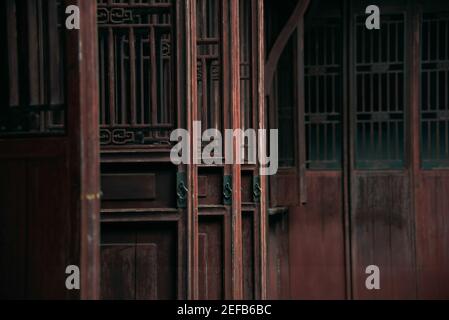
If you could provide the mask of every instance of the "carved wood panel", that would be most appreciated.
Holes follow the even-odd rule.
[[[123,1],[99,0],[98,6],[99,49],[100,69],[100,134],[102,146],[169,145],[169,136],[176,124],[175,106],[176,102],[175,59],[173,39],[175,32],[175,2],[170,0],[160,1],[141,1],[135,0]]]
[[[102,288],[102,299],[119,299],[134,300],[176,299],[178,290],[177,283],[177,229],[176,224],[164,222],[144,223],[124,223],[119,225],[115,223],[103,223],[101,252],[102,264],[102,280],[105,284]]]

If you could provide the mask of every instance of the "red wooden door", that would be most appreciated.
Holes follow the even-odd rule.
[[[100,63],[99,74],[100,105],[101,181],[102,196],[101,219],[101,299],[174,299],[186,297],[188,190],[187,166],[171,164],[170,152],[173,145],[170,139],[171,132],[178,128],[187,128],[187,104],[185,81],[186,74],[185,19],[185,5],[180,1],[125,1],[120,3],[99,0],[98,7],[99,59]]]
[[[410,8],[392,1],[382,6],[381,29],[376,32],[370,32],[365,25],[366,15],[361,13],[363,4],[351,3],[350,24],[351,35],[349,40],[352,53],[350,61],[349,110],[349,133],[350,179],[349,183],[353,295],[356,298],[416,298],[415,270],[416,260],[414,245],[415,237],[415,219],[412,204],[412,182],[410,178],[411,163],[410,154],[410,120],[411,107],[407,92],[410,83],[407,74],[410,70],[409,39],[410,26],[406,19],[411,16]],[[365,285],[366,276],[365,269],[371,264],[379,267],[383,282],[380,290],[368,290]]]
[[[1,62],[7,69],[1,72],[0,113],[0,296],[4,298],[25,299],[73,299],[98,297],[98,201],[99,197],[97,119],[96,42],[91,40],[96,37],[95,20],[96,14],[95,3],[90,1],[11,1],[2,1],[0,6],[1,20],[1,37],[6,42],[1,51]],[[65,7],[71,4],[78,5],[83,22],[80,30],[65,30]],[[66,290],[66,267],[70,265],[77,265],[81,270],[81,290]]]
[[[447,108],[446,49],[440,44],[447,42],[447,4],[439,1],[431,4],[420,1],[386,1],[379,5],[382,14],[380,30],[368,30],[365,25],[367,1],[322,1],[311,1],[304,22],[304,29],[300,16],[297,22],[297,30],[289,40],[279,61],[270,96],[270,128],[280,128],[280,140],[287,142],[280,150],[280,173],[270,181],[271,212],[285,215],[271,224],[273,239],[270,254],[274,264],[270,269],[270,282],[275,289],[273,297],[285,297],[289,292],[293,298],[330,298],[385,299],[447,296],[447,272],[439,267],[446,266],[447,236],[443,230],[446,225],[446,202],[440,190],[446,190],[447,144]],[[381,290],[368,290],[366,270],[371,264],[380,268]],[[277,17],[285,22],[293,10],[272,4]],[[268,39],[277,32],[273,17]],[[282,240],[278,235],[286,230],[288,224],[289,238]],[[287,266],[279,256],[289,254]],[[290,283],[283,274],[290,274]],[[296,68],[291,72],[292,61]]]
[[[176,142],[169,139],[173,130],[182,128],[188,130],[193,148],[194,121],[201,121],[202,131],[213,128],[222,131],[237,128],[258,128],[263,126],[263,106],[260,102],[262,40],[261,35],[261,3],[253,0],[143,1],[123,1],[119,3],[99,0],[98,5],[99,55],[100,65],[100,117],[102,205],[101,218],[102,299],[206,299],[255,298],[264,296],[264,216],[265,204],[263,179],[259,178],[257,165],[242,165],[235,164],[209,165],[193,163],[193,151],[188,164],[174,165],[169,154]]]

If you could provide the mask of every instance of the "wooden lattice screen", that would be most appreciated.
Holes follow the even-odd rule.
[[[173,13],[174,9],[172,1],[134,0],[125,1],[121,0],[107,1],[98,1],[99,48],[100,64],[100,102],[101,142],[102,146],[125,145],[141,145],[168,144],[170,131],[175,127],[175,95],[176,91],[172,39],[174,30]]]

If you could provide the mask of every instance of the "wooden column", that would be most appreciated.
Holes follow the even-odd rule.
[[[68,90],[67,97],[69,149],[71,161],[71,180],[72,194],[77,196],[72,198],[72,214],[77,213],[80,226],[79,238],[75,236],[75,240],[80,241],[81,298],[82,299],[98,299],[100,295],[99,279],[100,265],[99,245],[100,241],[99,226],[100,199],[99,158],[99,137],[98,99],[97,32],[96,18],[97,12],[96,1],[66,0],[63,6],[76,5],[80,8],[80,19],[81,23],[80,30],[66,30],[67,44],[67,68]],[[76,231],[77,226],[71,226]]]
[[[241,194],[241,167],[240,162],[242,149],[241,148],[241,141],[238,141],[239,137],[234,137],[233,144],[233,155],[234,159],[232,167],[232,218],[232,299],[243,299],[243,272],[242,225],[242,214],[241,207],[242,203]],[[240,91],[240,53],[239,14],[239,0],[230,0],[230,32],[231,82],[231,116],[232,128],[235,130],[241,128]]]
[[[264,34],[264,1],[257,1],[257,12],[256,16],[257,24],[257,48],[256,57],[258,74],[257,81],[257,88],[258,90],[257,101],[258,108],[257,129],[266,129],[265,99],[264,68],[265,59]],[[267,299],[267,278],[268,274],[267,269],[267,238],[268,216],[268,203],[267,176],[260,176],[260,182],[261,194],[259,206],[260,249],[260,274],[259,278],[260,284],[260,298],[263,300]]]
[[[187,293],[188,299],[197,300],[199,295],[198,288],[198,168],[193,162],[193,152],[190,153],[190,164],[187,171],[189,195],[188,200],[187,236],[188,240],[188,278]],[[193,122],[198,120],[197,99],[197,50],[196,27],[196,1],[185,0],[185,5],[187,17],[186,21],[187,67],[187,123],[187,130],[191,133],[190,138],[190,143],[193,147]]]

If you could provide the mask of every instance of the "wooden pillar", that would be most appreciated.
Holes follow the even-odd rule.
[[[233,143],[233,155],[234,159],[232,167],[232,247],[232,299],[243,299],[243,260],[242,237],[242,214],[241,207],[242,203],[241,194],[241,167],[240,162],[242,149],[240,145],[239,136],[234,136]],[[240,49],[239,18],[239,0],[230,0],[230,43],[231,85],[231,110],[232,128],[235,130],[241,128],[240,92]]]
[[[193,160],[193,151],[190,154],[190,163],[187,171],[189,196],[188,201],[187,234],[188,242],[187,246],[188,274],[187,295],[188,299],[197,300],[199,295],[198,288],[198,189],[198,169]],[[193,133],[193,122],[198,120],[197,99],[197,53],[196,24],[196,1],[185,0],[185,4],[187,19],[186,18],[187,70],[186,84],[187,90],[187,130],[191,133]],[[193,134],[190,134],[190,145],[193,146]]]
[[[72,182],[71,186],[73,195],[81,194],[81,197],[73,198],[71,212],[79,214],[80,231],[78,240],[80,244],[81,299],[98,299],[100,295],[99,279],[100,265],[100,255],[99,251],[100,235],[99,215],[100,211],[99,144],[98,128],[99,124],[98,111],[98,99],[97,32],[96,18],[97,14],[97,1],[65,0],[63,6],[75,5],[79,7],[81,25],[79,30],[66,30],[67,44],[67,86],[68,90],[67,97],[69,150],[71,161],[71,179],[80,183]],[[77,226],[71,226],[76,231]]]
[[[264,1],[257,1],[256,13],[256,17],[254,17],[257,21],[257,47],[256,58],[258,74],[257,75],[257,87],[258,91],[257,100],[258,111],[257,126],[258,129],[266,129],[265,99],[264,68],[265,63],[264,30]],[[268,203],[267,176],[260,176],[260,189],[261,194],[259,206],[259,212],[260,256],[260,273],[259,277],[260,285],[260,298],[263,300],[267,299],[267,278],[268,274],[267,269],[267,238],[268,216]],[[263,152],[260,149],[259,152]]]

